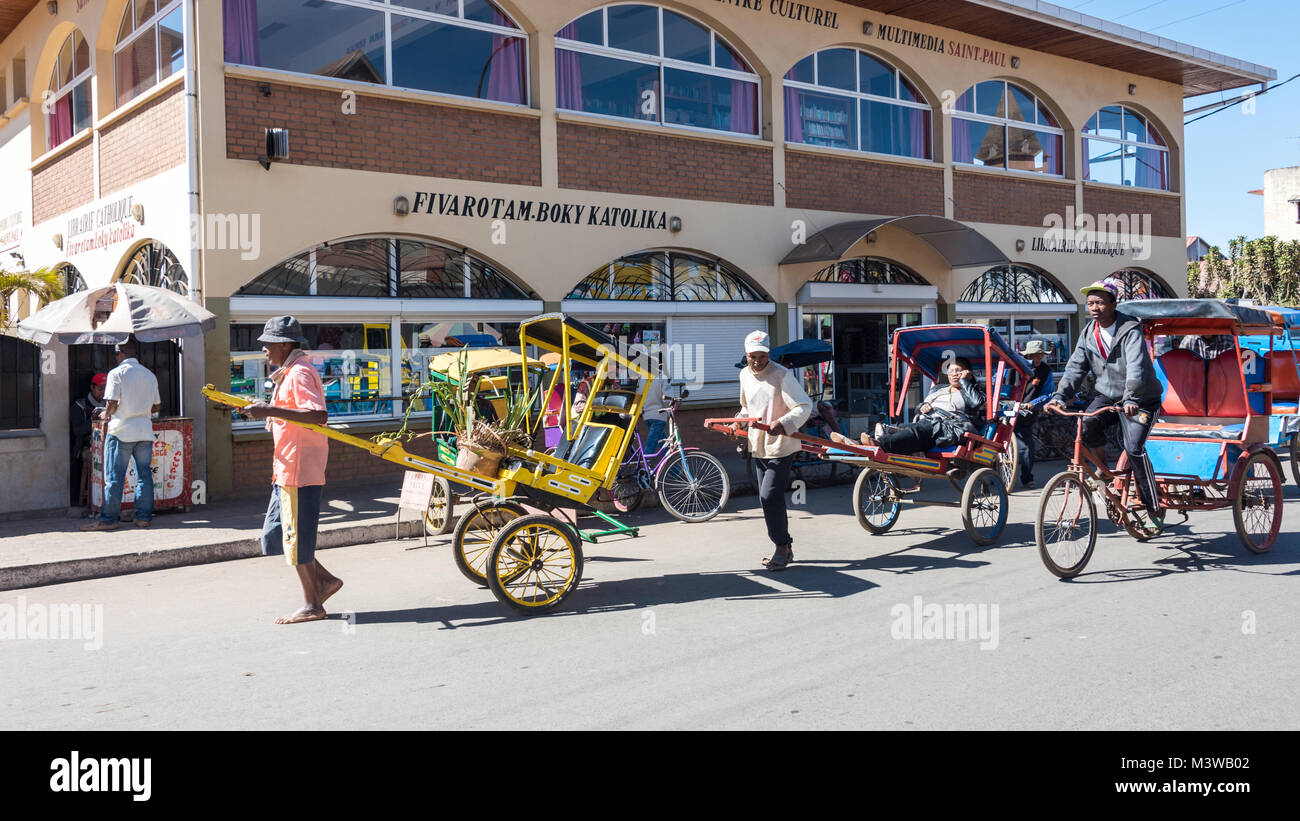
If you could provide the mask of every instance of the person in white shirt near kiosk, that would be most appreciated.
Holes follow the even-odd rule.
[[[117,529],[128,462],[134,462],[137,482],[134,506],[134,519],[136,527],[150,527],[154,506],[154,485],[151,467],[153,444],[152,416],[159,411],[161,404],[157,377],[137,361],[138,344],[133,337],[115,347],[118,365],[108,373],[105,397],[106,407],[96,413],[97,418],[108,420],[104,449],[105,482],[103,506],[94,521],[81,527],[82,531],[106,531]]]

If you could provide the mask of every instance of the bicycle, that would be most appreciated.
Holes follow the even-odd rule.
[[[658,412],[666,416],[667,429],[660,447],[652,453],[646,454],[640,433],[634,433],[634,445],[630,448],[608,493],[611,503],[618,512],[627,513],[639,508],[647,491],[655,490],[664,508],[675,517],[684,522],[702,522],[711,519],[724,508],[729,497],[730,483],[726,470],[718,459],[698,448],[683,446],[675,415],[681,400],[690,394],[684,389],[680,397],[665,398],[666,406]]]

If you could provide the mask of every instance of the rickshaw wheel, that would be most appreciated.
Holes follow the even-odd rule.
[[[1164,527],[1164,515],[1158,518],[1152,518],[1144,506],[1140,506],[1136,509],[1128,511],[1127,515],[1122,516],[1123,527],[1133,538],[1141,542],[1148,541],[1162,534]]]
[[[533,613],[559,605],[577,586],[581,578],[583,559],[579,538],[568,524],[549,515],[540,514],[525,516],[512,520],[501,529],[494,542],[487,568],[488,586],[499,601],[518,613]]]
[[[999,473],[990,468],[981,468],[973,473],[964,484],[961,503],[962,520],[967,533],[976,544],[982,546],[992,545],[1005,526],[1008,512],[1008,501],[1006,488]]]
[[[1290,462],[1292,475],[1296,484],[1300,486],[1300,433],[1296,433],[1291,435],[1290,446]]]
[[[1282,513],[1281,505],[1282,493],[1281,466],[1270,451],[1257,451],[1248,457],[1239,479],[1233,503],[1234,521],[1238,535],[1245,547],[1253,553],[1260,554],[1268,552],[1275,542],[1280,529]]]
[[[441,477],[434,477],[433,491],[424,518],[425,529],[427,534],[433,536],[445,535],[454,527],[455,521],[453,513],[457,498],[451,491],[449,483]]]
[[[729,498],[730,482],[725,468],[715,457],[702,451],[688,451],[674,456],[657,472],[656,481],[660,501],[665,510],[681,521],[692,523],[702,522],[713,518],[724,508]]]
[[[859,524],[868,531],[874,534],[883,534],[892,528],[899,518],[900,508],[896,491],[896,484],[892,475],[871,469],[865,469],[860,472],[855,484],[853,496],[854,508]]]
[[[1018,475],[1020,458],[1018,438],[1013,434],[1006,444],[1006,450],[998,455],[997,470],[1005,488],[1009,491],[1015,488]]]
[[[1095,502],[1091,493],[1077,474],[1067,471],[1055,476],[1047,483],[1041,494],[1035,526],[1035,534],[1042,561],[1050,572],[1061,578],[1072,578],[1080,573],[1088,562],[1094,550],[1097,537],[1097,516]]]
[[[481,586],[488,586],[486,568],[495,538],[503,527],[512,520],[526,515],[526,511],[518,502],[500,501],[490,506],[472,507],[457,523],[453,540],[453,553],[457,568],[469,581]]]

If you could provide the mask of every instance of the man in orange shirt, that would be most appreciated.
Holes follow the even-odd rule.
[[[344,582],[330,574],[314,557],[328,449],[327,436],[292,423],[327,424],[327,414],[322,381],[302,346],[306,341],[299,322],[289,315],[268,320],[258,341],[264,343],[263,351],[273,369],[270,379],[275,384],[271,404],[256,402],[243,411],[253,419],[266,420],[273,437],[273,486],[262,537],[263,555],[285,555],[289,565],[296,568],[306,602],[302,608],[275,621],[279,625],[326,619],[323,603],[341,588]]]

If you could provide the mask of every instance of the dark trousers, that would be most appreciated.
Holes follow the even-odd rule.
[[[791,544],[785,498],[785,493],[789,485],[791,466],[794,454],[777,459],[754,459],[760,500],[770,540],[777,546],[785,546]]]
[[[928,420],[922,418],[916,422],[900,426],[897,430],[885,433],[879,438],[878,443],[886,452],[900,454],[908,454],[933,450],[936,444],[935,440],[937,432]]]
[[[1015,435],[1018,443],[1020,464],[1020,477],[1022,483],[1027,484],[1033,481],[1032,472],[1035,454],[1035,426],[1037,419],[1037,414],[1019,418],[1016,422]]]
[[[1081,439],[1086,448],[1104,447],[1106,431],[1117,422],[1121,427],[1124,450],[1133,469],[1139,496],[1145,506],[1154,514],[1159,514],[1158,495],[1154,474],[1145,450],[1145,443],[1158,417],[1160,406],[1159,402],[1148,405],[1140,405],[1140,412],[1131,419],[1122,412],[1101,414],[1083,421]],[[1096,396],[1085,411],[1090,413],[1106,406],[1115,404],[1115,400]]]

